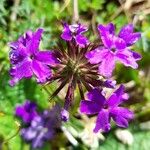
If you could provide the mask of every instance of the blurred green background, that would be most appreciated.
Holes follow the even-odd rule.
[[[79,119],[72,117],[70,121],[63,125],[62,132],[58,134],[54,140],[45,145],[41,150],[58,149],[62,150],[73,149],[85,150],[89,149],[96,150],[150,150],[150,70],[150,0],[79,0],[79,8],[80,22],[88,26],[90,31],[87,34],[91,41],[96,40],[97,35],[97,31],[96,27],[98,23],[107,23],[112,22],[116,24],[117,30],[122,26],[130,22],[134,23],[135,30],[142,33],[142,38],[132,49],[141,53],[143,58],[139,63],[139,69],[137,70],[130,69],[118,64],[113,77],[119,83],[125,83],[126,88],[130,96],[130,100],[125,105],[134,111],[136,115],[135,120],[131,122],[130,127],[126,130],[119,130],[114,126],[109,133],[101,135],[100,132],[97,136],[91,132],[94,122],[92,118],[88,118],[84,116]],[[43,27],[45,30],[41,46],[44,49],[50,49],[55,46],[59,39],[59,37],[62,28],[61,23],[62,20],[71,24],[73,16],[73,4],[72,0],[0,0],[0,150],[29,150],[30,148],[28,144],[24,143],[17,132],[19,127],[18,126],[17,120],[14,116],[14,109],[17,103],[22,103],[26,99],[30,99],[37,102],[41,109],[49,107],[48,98],[49,94],[45,92],[40,85],[37,85],[34,79],[28,80],[23,80],[13,88],[8,85],[8,82],[10,78],[8,71],[10,67],[9,58],[9,49],[8,44],[10,41],[14,41],[27,30],[31,28],[34,32],[39,27]],[[55,85],[51,85],[48,89],[50,93],[55,89]],[[74,140],[69,140],[71,136]],[[122,131],[126,131],[123,133],[121,137]]]

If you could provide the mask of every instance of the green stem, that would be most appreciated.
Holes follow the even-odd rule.
[[[79,21],[79,17],[78,6],[78,0],[73,0],[73,22],[74,24],[78,22]]]

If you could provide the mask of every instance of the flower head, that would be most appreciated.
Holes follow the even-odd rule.
[[[113,24],[111,23],[105,26],[104,25],[100,25],[99,24],[98,29],[100,33],[101,39],[104,45],[97,48],[96,49],[89,52],[87,52],[86,57],[92,65],[93,64],[99,64],[99,73],[104,76],[109,77],[112,75],[112,71],[114,70],[116,61],[120,61],[122,63],[126,66],[129,66],[135,69],[139,66],[138,65],[136,62],[136,61],[141,59],[141,58],[140,54],[137,53],[130,50],[129,46],[133,45],[135,43],[140,39],[141,35],[140,33],[133,33],[133,25],[131,24],[129,24],[123,27],[122,28],[118,35],[115,34],[115,28]]]
[[[99,132],[97,131],[101,130],[106,132],[109,131],[111,127],[110,122],[111,118],[114,120],[117,125],[117,126],[125,128],[128,127],[128,121],[132,119],[133,119],[133,112],[130,111],[126,108],[121,107],[119,106],[125,99],[123,98],[124,92],[124,87],[122,84],[108,99],[107,101],[103,95],[102,96],[101,90],[100,90],[97,88],[94,89],[87,94],[87,96],[88,100],[82,100],[80,104],[80,110],[82,113],[89,114],[98,114],[96,122],[96,125],[94,129],[94,132]]]
[[[37,116],[38,116],[36,109],[36,104],[34,102],[30,102],[28,99],[21,107],[21,105],[17,106],[15,112],[16,116],[20,117],[25,123],[29,123]]]
[[[53,108],[49,110],[45,110],[41,113],[36,112],[36,116],[35,113],[35,103],[29,102],[31,101],[26,101],[24,105],[16,108],[16,115],[22,118],[23,122],[25,125],[21,130],[21,135],[25,141],[30,142],[33,148],[37,148],[42,147],[45,142],[52,139],[55,135],[57,127],[58,128],[60,128],[61,122],[60,113],[61,109],[59,105],[54,106]]]
[[[81,34],[87,31],[87,27],[84,26],[80,24],[67,25],[69,24],[65,23],[64,22],[64,27],[62,35],[61,33],[61,38],[67,41],[75,40],[75,41],[80,47],[84,47],[89,44],[89,43],[86,37]]]
[[[11,50],[9,54],[10,61],[12,65],[12,67],[10,70],[10,75],[12,76],[12,80],[10,80],[10,85],[12,86],[16,84],[17,82],[23,78],[31,78],[33,74],[34,75],[35,75],[38,82],[43,83],[47,81],[52,75],[52,74],[51,70],[49,66],[52,66],[59,62],[52,51],[39,51],[39,45],[43,31],[44,30],[39,28],[36,32],[28,31],[25,35],[20,37],[18,40],[18,41],[10,43]]]

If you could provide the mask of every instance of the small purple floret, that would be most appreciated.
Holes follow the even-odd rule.
[[[67,25],[69,24],[65,23],[63,25],[64,27],[62,35],[61,33],[61,38],[67,41],[70,41],[74,39],[76,42],[80,47],[84,47],[89,44],[89,43],[88,39],[84,36],[81,34],[87,31],[88,30],[87,27],[84,26],[80,24]]]
[[[61,117],[62,121],[67,122],[69,119],[69,112],[67,110],[63,109],[61,112]]]
[[[134,116],[132,111],[131,111],[126,108],[121,107],[119,106],[125,99],[123,98],[124,92],[124,87],[122,84],[106,101],[105,97],[101,94],[102,91],[98,89],[94,89],[87,94],[87,100],[82,100],[80,104],[80,109],[81,113],[90,114],[88,115],[98,114],[96,122],[96,125],[93,131],[96,133],[100,130],[107,132],[109,131],[111,127],[110,122],[111,118],[114,120],[117,125],[117,126],[125,128],[128,127],[128,121],[132,119],[133,119]]]

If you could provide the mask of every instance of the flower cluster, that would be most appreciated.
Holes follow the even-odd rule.
[[[60,113],[60,106],[57,105],[50,110],[45,110],[41,113],[37,112],[36,107],[37,109],[37,105],[34,103],[27,100],[23,105],[19,106],[16,107],[16,116],[20,117],[21,118],[23,123],[20,133],[24,140],[27,142],[31,143],[31,144],[33,148],[37,148],[42,147],[45,142],[54,138],[56,130],[57,129],[59,128],[61,124]]]
[[[141,59],[140,54],[131,50],[131,46],[137,42],[140,38],[141,34],[133,31],[133,25],[130,24],[123,26],[118,34],[115,33],[115,28],[114,24],[110,23],[107,25],[98,25],[98,29],[100,37],[100,44],[95,44],[94,42],[90,42],[84,34],[88,29],[86,26],[79,24],[68,25],[67,23],[63,23],[63,31],[61,35],[62,41],[65,41],[65,43],[60,42],[55,49],[43,51],[39,51],[39,45],[43,31],[43,29],[38,29],[36,32],[28,31],[15,42],[10,43],[10,61],[12,65],[10,72],[12,79],[10,82],[11,86],[15,85],[18,81],[24,78],[31,78],[34,74],[38,83],[45,84],[45,86],[49,86],[52,82],[57,81],[58,83],[58,87],[51,96],[53,99],[65,86],[67,88],[64,105],[64,107],[61,111],[61,119],[65,121],[69,120],[69,110],[74,101],[74,92],[78,89],[81,97],[80,110],[81,113],[90,114],[98,114],[98,115],[94,132],[98,132],[99,130],[106,131],[110,131],[110,123],[111,117],[119,127],[128,127],[128,121],[133,118],[133,113],[127,109],[119,106],[126,99],[124,91],[124,86],[122,85],[106,100],[103,89],[104,87],[109,88],[116,88],[116,81],[111,80],[111,78],[116,62],[120,62],[124,65],[136,69],[138,66],[137,61]],[[28,106],[18,108],[17,111],[18,116],[22,116],[24,122],[31,122],[30,127],[22,130],[22,134],[25,139],[32,139],[34,138],[27,135],[37,126],[43,126],[43,121],[37,114],[35,110],[35,105]],[[83,95],[86,89],[88,91],[87,98]],[[43,137],[43,133],[34,136],[39,138]],[[34,132],[41,132],[41,129],[37,130]],[[28,110],[32,109],[29,116]],[[42,130],[42,132],[46,132],[48,130]]]

